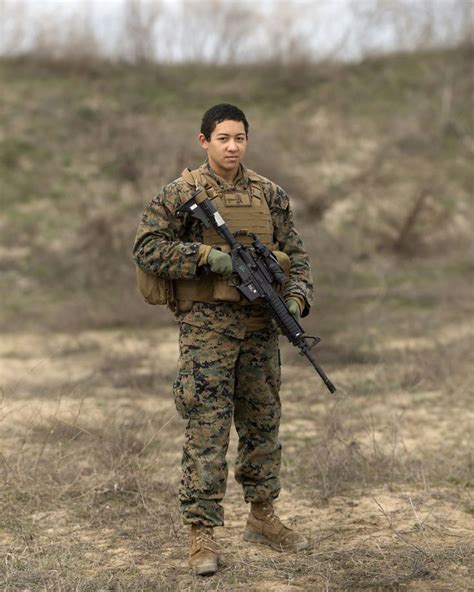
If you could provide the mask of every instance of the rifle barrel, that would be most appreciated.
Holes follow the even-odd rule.
[[[330,392],[333,393],[337,390],[335,386],[328,377],[325,373],[321,366],[317,362],[309,348],[302,346],[304,347],[299,346],[302,353],[310,362]]]

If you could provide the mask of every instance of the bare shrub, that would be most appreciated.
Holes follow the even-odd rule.
[[[420,185],[415,194],[411,198],[411,204],[406,198],[405,213],[401,213],[401,203],[392,205],[385,203],[384,211],[380,213],[380,229],[375,233],[379,235],[378,242],[379,248],[392,250],[401,255],[408,256],[419,255],[428,249],[433,241],[433,232],[439,232],[441,228],[449,226],[452,217],[452,213],[449,201],[443,199],[443,187],[440,185],[436,187],[431,184],[426,186]]]
[[[474,389],[474,381],[471,370],[473,359],[473,350],[474,342],[472,336],[459,335],[459,337],[445,342],[438,336],[434,337],[430,348],[419,347],[415,350],[411,349],[400,353],[403,363],[403,370],[401,374],[403,388],[413,390],[442,388],[450,396],[454,396],[457,402],[467,401]],[[391,374],[395,373],[395,369],[386,371]]]
[[[158,418],[135,414],[129,415],[116,411],[101,423],[90,423],[81,418],[82,403],[76,414],[71,418],[60,417],[59,411],[42,422],[36,423],[25,433],[22,447],[15,454],[4,457],[4,487],[16,492],[29,491],[27,500],[29,504],[35,496],[53,503],[59,499],[74,497],[92,499],[109,491],[118,496],[123,495],[132,496],[143,508],[147,498],[153,491],[164,488],[157,481],[154,469],[156,453],[160,446],[160,422]],[[173,491],[173,487],[168,484],[165,488],[169,496]]]
[[[298,72],[298,67],[310,59],[313,50],[312,43],[318,31],[318,19],[319,7],[313,2],[304,2],[299,5],[287,2],[273,4],[270,16],[266,21],[266,26],[264,30],[265,40],[263,57],[265,61],[288,65],[292,68],[295,76]]]
[[[89,13],[85,10],[65,18],[61,21],[50,14],[48,18],[38,18],[34,31],[34,36],[32,42],[34,58],[60,60],[73,64],[83,62],[93,62],[99,60],[103,55],[101,46]]]
[[[123,24],[123,37],[124,41],[119,50],[120,54],[128,60],[134,63],[152,62],[157,60],[157,28],[158,22],[163,14],[163,8],[161,0],[126,0],[124,5]]]
[[[399,440],[399,428],[396,422],[389,424],[383,440],[377,435],[375,427],[370,421],[365,424],[366,437],[362,441],[344,421],[337,406],[333,406],[327,413],[324,423],[325,428],[311,450],[312,470],[306,472],[312,487],[316,488],[321,498],[326,500],[335,495],[339,495],[352,488],[358,489],[383,484],[390,485],[402,476],[408,480],[417,475],[417,462],[406,457]]]
[[[25,0],[0,0],[0,55],[14,55],[25,50],[25,44],[28,34],[28,21],[30,17],[27,4]]]
[[[204,2],[197,3],[190,0],[184,0],[179,17],[179,28],[181,32],[183,43],[183,59],[195,62],[222,64],[238,63],[247,58],[252,48],[252,40],[262,25],[262,17],[255,5],[245,2],[225,2],[221,0],[208,0]]]
[[[414,3],[409,0],[377,0],[369,4],[355,1],[352,5],[354,16],[359,28],[362,51],[376,53],[389,50],[407,51],[432,49],[433,47],[462,45],[466,43],[472,45],[473,39],[473,6],[471,2],[464,0],[420,0]],[[362,34],[365,29],[366,35]]]

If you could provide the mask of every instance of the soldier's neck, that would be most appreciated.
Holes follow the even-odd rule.
[[[223,169],[209,162],[210,167],[214,173],[229,183],[233,183],[237,177],[239,172],[239,165],[236,169],[232,170]]]

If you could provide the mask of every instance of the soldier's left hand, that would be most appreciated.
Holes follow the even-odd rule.
[[[208,255],[207,259],[207,263],[212,272],[223,276],[224,278],[228,278],[232,273],[233,269],[232,260],[229,254],[216,249],[212,248]]]

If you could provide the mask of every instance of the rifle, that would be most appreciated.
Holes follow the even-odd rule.
[[[223,238],[230,247],[230,254],[233,266],[233,272],[239,277],[239,282],[234,285],[243,296],[251,302],[260,297],[271,310],[273,317],[283,333],[293,345],[299,348],[300,354],[306,357],[319,375],[330,392],[334,393],[336,388],[316,360],[311,350],[316,345],[322,340],[318,337],[305,336],[303,328],[290,312],[283,298],[275,291],[273,284],[281,285],[285,278],[284,272],[276,258],[266,246],[253,234],[253,240],[252,244],[255,254],[247,247],[239,243],[228,227],[215,205],[207,196],[203,189],[197,189],[188,200],[177,209],[177,215],[182,216],[186,213],[199,220],[207,228],[213,227],[216,232]]]

